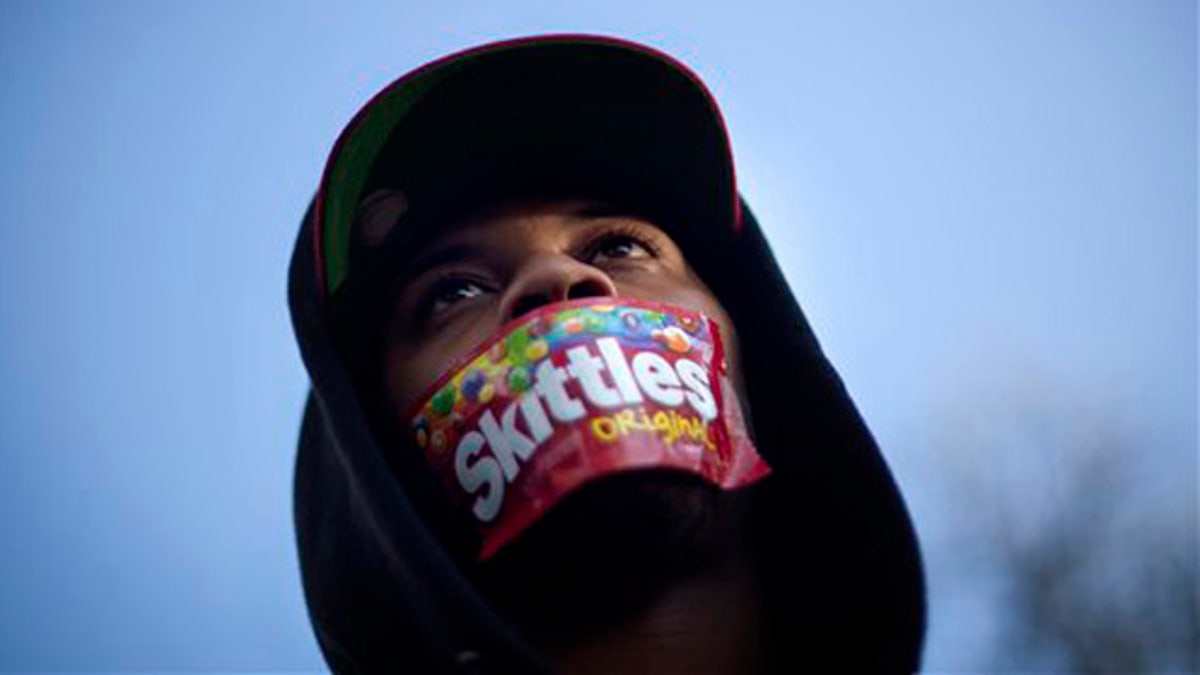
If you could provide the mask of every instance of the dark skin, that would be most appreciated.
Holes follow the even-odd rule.
[[[672,238],[651,221],[600,202],[582,199],[524,200],[495,206],[462,220],[412,254],[400,272],[397,284],[401,289],[393,301],[384,357],[389,398],[400,412],[411,406],[452,362],[501,328],[509,321],[539,306],[567,299],[605,296],[657,301],[698,310],[717,321],[732,358],[731,368],[737,373],[735,331],[727,312],[691,267]]]
[[[758,601],[745,534],[746,493],[726,493],[690,477],[662,472],[643,472],[598,482],[578,491],[489,562],[466,570],[481,592],[563,673],[744,673],[753,669],[757,630]],[[400,272],[391,304],[383,356],[383,390],[394,419],[400,419],[454,361],[515,318],[544,304],[585,297],[622,297],[668,303],[700,311],[717,322],[727,347],[736,388],[741,395],[736,334],[728,313],[691,267],[671,236],[647,218],[588,199],[534,199],[501,203],[454,222],[408,257]],[[387,194],[374,196],[372,203],[387,204]]]

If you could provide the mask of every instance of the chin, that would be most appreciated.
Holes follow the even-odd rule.
[[[568,640],[573,633],[585,634],[637,614],[675,581],[717,568],[737,552],[743,530],[740,526],[747,502],[746,491],[728,492],[715,487],[694,476],[678,472],[646,470],[604,478],[578,489],[492,558],[473,569],[471,575],[480,591],[500,612],[527,631]]]

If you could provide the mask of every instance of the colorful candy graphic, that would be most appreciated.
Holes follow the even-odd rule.
[[[415,441],[455,494],[468,504],[484,535],[481,557],[486,558],[578,484],[616,471],[652,466],[689,471],[722,488],[733,488],[757,480],[771,471],[753,450],[735,401],[721,394],[727,366],[716,325],[703,315],[690,310],[636,300],[617,299],[611,304],[594,299],[564,302],[539,308],[461,361],[431,387],[431,393],[408,419]]]
[[[480,401],[478,396],[488,379],[486,373],[478,369],[473,369],[464,376],[461,383],[461,390],[465,399],[472,402]]]
[[[661,330],[652,331],[652,337],[672,351],[683,354],[691,350],[691,340],[687,334],[681,329],[675,326],[671,326]]]
[[[525,360],[525,353],[531,340],[529,332],[526,328],[526,330],[519,330],[509,335],[504,341],[508,359],[514,362],[519,362],[523,363]]]
[[[456,399],[456,392],[453,384],[448,384],[439,391],[433,398],[431,402],[431,406],[433,411],[441,415],[447,415],[453,410]]]
[[[499,363],[503,360],[506,354],[506,342],[502,340],[496,342],[488,351],[487,356],[492,362]]]
[[[527,391],[532,384],[532,379],[531,374],[528,368],[521,366],[514,366],[509,373],[507,380],[509,391],[515,393]]]
[[[539,360],[545,357],[549,352],[549,345],[545,339],[537,339],[529,344],[526,350],[526,356],[531,362]]]
[[[583,328],[586,332],[593,333],[599,333],[604,332],[607,321],[602,315],[588,313],[581,317]]]
[[[535,319],[529,329],[530,334],[536,336],[543,336],[548,334],[555,328],[555,318],[551,315],[541,315]]]
[[[639,334],[642,330],[642,323],[639,313],[635,311],[626,311],[621,314],[621,320],[629,333],[635,335]]]
[[[434,431],[430,439],[430,445],[433,452],[439,455],[445,451],[448,445],[446,437],[443,431],[439,430]]]

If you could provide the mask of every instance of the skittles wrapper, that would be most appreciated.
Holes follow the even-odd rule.
[[[483,540],[479,560],[487,559],[574,490],[591,481],[619,473],[647,469],[673,469],[693,474],[718,487],[730,490],[756,482],[771,472],[748,437],[736,395],[732,390],[718,327],[709,317],[684,308],[627,299],[601,298],[551,304],[519,318],[455,364],[406,419],[414,438],[452,494],[475,521]]]

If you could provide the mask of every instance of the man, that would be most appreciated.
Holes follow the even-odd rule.
[[[339,138],[298,240],[291,271],[292,316],[313,387],[302,430],[296,477],[296,517],[306,596],[322,651],[334,670],[440,672],[678,672],[913,671],[918,665],[925,615],[920,564],[912,527],[882,458],[786,286],[752,215],[737,195],[731,152],[719,111],[701,82],[680,63],[641,45],[590,36],[553,36],[488,45],[434,62],[396,81],[365,106]],[[561,317],[619,311],[633,331],[643,310],[709,346],[705,361],[638,355],[632,369],[617,320],[569,352],[536,355],[510,392],[503,407],[486,377],[468,387],[474,363],[499,363],[523,331],[576,332]],[[634,396],[644,423],[625,413],[634,432],[603,451],[616,458],[606,470],[584,468],[559,493],[539,492],[556,481],[547,459],[590,467],[600,452],[584,429],[609,439],[600,408],[629,404]],[[685,392],[698,426],[672,409],[669,438],[697,431],[686,465],[649,423],[653,391],[686,413]],[[449,443],[425,416],[436,408],[454,439]],[[497,529],[517,513],[534,514],[502,533]],[[550,445],[533,445],[541,427]]]

